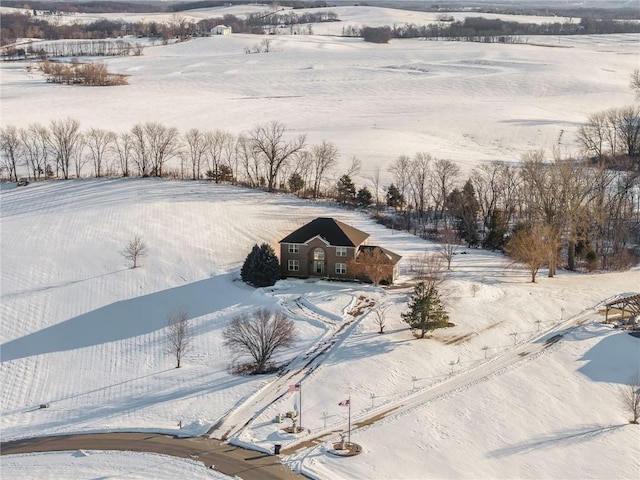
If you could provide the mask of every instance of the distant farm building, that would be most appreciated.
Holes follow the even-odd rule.
[[[224,25],[218,25],[211,29],[211,34],[214,35],[228,35],[232,33],[232,31],[231,27]]]

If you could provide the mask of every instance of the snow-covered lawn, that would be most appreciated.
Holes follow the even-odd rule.
[[[436,251],[438,246],[405,233],[386,229],[360,213],[285,196],[199,182],[127,179],[36,183],[24,188],[6,186],[0,191],[1,261],[1,425],[3,439],[83,431],[146,430],[186,435],[203,433],[233,409],[225,424],[233,428],[231,441],[270,451],[277,442],[287,448],[314,437],[320,444],[285,458],[291,466],[322,478],[509,477],[601,477],[608,471],[598,455],[614,459],[621,479],[637,474],[637,427],[625,425],[628,415],[618,406],[617,389],[640,365],[639,340],[597,324],[601,317],[593,307],[616,294],[637,290],[639,271],[589,275],[562,272],[552,280],[541,274],[537,285],[529,284],[527,272],[514,267],[499,254],[465,248],[453,259],[451,279],[442,287],[454,327],[435,332],[429,339],[415,340],[400,318],[411,288],[389,290],[347,283],[289,280],[279,282],[275,288],[252,290],[237,280],[239,266],[253,244],[266,241],[274,245],[288,233],[316,216],[333,216],[371,234],[371,240],[403,255],[400,283],[410,282],[409,262],[418,252]],[[288,376],[239,377],[228,374],[229,355],[221,343],[220,331],[235,314],[259,306],[284,309],[295,321],[300,337],[295,347],[278,357],[301,367],[327,345],[315,368],[299,372],[303,387],[302,423],[306,433],[293,437],[272,421],[276,414],[299,408],[299,394],[287,392]],[[166,316],[179,304],[187,308],[197,333],[194,347],[179,371],[162,347]],[[354,432],[352,439],[364,445],[364,453],[352,459],[333,459],[323,452],[346,426],[346,409],[337,404],[350,396],[354,422],[386,411],[384,420]],[[129,269],[120,251],[134,234],[140,234],[151,250],[138,269]],[[378,335],[373,314],[365,307],[362,315],[352,315],[362,304],[388,305],[386,334]],[[544,348],[543,334],[560,324],[584,323],[552,347]],[[257,416],[247,429],[238,430],[252,410],[234,408],[268,399],[271,394],[285,395],[273,403],[256,407]],[[516,354],[536,338],[529,353]],[[581,462],[565,462],[568,454]]]

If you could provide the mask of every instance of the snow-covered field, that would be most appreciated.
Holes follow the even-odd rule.
[[[454,327],[435,333],[431,339],[416,341],[399,318],[411,289],[384,290],[370,286],[320,282],[282,281],[273,289],[253,290],[237,282],[238,267],[253,243],[267,241],[274,245],[292,229],[317,216],[333,216],[371,233],[373,240],[403,255],[401,282],[410,281],[409,264],[412,256],[438,247],[405,233],[385,229],[358,213],[287,197],[203,183],[136,179],[36,183],[24,188],[2,188],[1,313],[2,439],[82,431],[143,430],[180,434],[202,434],[229,410],[287,390],[287,377],[235,377],[226,371],[230,358],[221,343],[220,330],[239,312],[259,306],[283,308],[295,321],[301,337],[295,347],[278,358],[303,364],[317,342],[331,346],[317,367],[295,378],[303,383],[303,426],[310,431],[298,439],[282,432],[272,418],[297,407],[298,395],[289,393],[271,405],[262,405],[254,422],[246,430],[233,430],[232,440],[270,451],[276,442],[287,448],[302,440],[323,437],[319,446],[291,455],[292,467],[322,478],[391,478],[489,476],[518,477],[606,477],[608,467],[595,454],[615,457],[621,478],[632,478],[637,472],[637,427],[624,425],[628,418],[617,404],[617,389],[640,365],[638,340],[595,323],[601,318],[592,307],[613,295],[638,289],[638,270],[614,274],[586,275],[563,273],[551,280],[541,275],[538,285],[529,284],[527,273],[509,265],[500,255],[472,249],[454,258],[452,277],[443,290]],[[337,462],[323,451],[345,426],[346,410],[337,403],[351,397],[354,421],[398,404],[406,406],[379,423],[354,432],[353,439],[366,448],[361,457]],[[188,308],[198,335],[184,367],[177,371],[162,347],[166,315],[179,304]],[[512,351],[571,318],[587,322],[554,346],[529,356]],[[139,232],[151,248],[139,269],[130,270],[119,253],[128,239]],[[359,302],[389,305],[386,335],[377,335],[373,315],[350,316]],[[242,425],[247,412],[240,409],[224,425]],[[401,444],[399,463],[379,459]],[[432,451],[438,462],[410,461]],[[421,402],[432,386],[446,393]],[[568,454],[581,456],[581,463],[562,463]],[[533,470],[524,467],[542,460],[546,463]]]
[[[588,275],[563,272],[551,280],[541,273],[537,285],[528,284],[528,274],[493,252],[462,249],[453,261],[451,278],[442,289],[454,327],[436,332],[428,339],[416,341],[400,318],[411,288],[384,290],[367,285],[281,280],[275,288],[254,290],[237,281],[239,266],[254,243],[276,243],[291,231],[317,216],[333,216],[371,234],[371,241],[403,255],[401,283],[411,282],[411,258],[439,246],[377,225],[360,213],[283,196],[197,182],[145,179],[36,182],[22,189],[4,184],[0,190],[0,425],[2,440],[72,432],[140,430],[192,435],[230,431],[230,441],[270,451],[277,442],[287,449],[285,463],[316,478],[638,478],[640,432],[618,403],[618,387],[640,368],[640,341],[600,324],[597,305],[617,294],[640,290],[640,271]],[[398,155],[427,152],[469,168],[489,160],[517,161],[521,153],[530,149],[575,148],[575,131],[590,113],[632,103],[628,74],[637,67],[639,35],[532,39],[525,46],[397,41],[382,46],[351,39],[314,36],[277,36],[270,54],[244,55],[261,37],[236,35],[146,49],[144,56],[108,60],[112,71],[131,74],[129,87],[78,88],[47,84],[17,63],[0,65],[0,114],[3,124],[25,125],[71,116],[84,125],[124,131],[138,122],[157,121],[180,128],[226,129],[236,134],[262,121],[279,120],[314,143],[326,139],[339,145],[342,167],[356,154],[364,163],[360,184],[376,163],[386,164]],[[260,306],[282,309],[295,320],[300,337],[295,347],[278,357],[296,367],[284,377],[239,377],[228,374],[229,357],[219,333],[234,315]],[[0,458],[3,478],[46,477],[45,463],[57,464],[66,477],[77,478],[89,462],[88,475],[105,476],[157,462],[92,453],[84,459],[64,454]],[[180,304],[189,311],[197,336],[183,368],[176,370],[163,345],[167,315]],[[362,455],[348,459],[331,457],[326,452],[346,427],[348,410],[337,403],[350,397],[354,424],[385,413],[385,418],[353,431],[352,440],[364,446]],[[306,432],[297,436],[284,433],[273,417],[300,406],[298,394],[286,393],[289,382],[302,381],[302,422]],[[151,253],[132,271],[119,253],[136,233],[143,237]],[[351,315],[362,303],[388,306],[387,334],[378,335],[373,314]],[[186,478],[208,478],[176,462],[165,471],[183,471]],[[546,337],[563,333],[562,341],[546,347]],[[239,428],[256,413],[247,429]],[[312,369],[301,368],[315,358]]]
[[[397,156],[426,152],[436,157],[453,159],[467,170],[480,162],[495,161],[519,162],[522,152],[543,149],[549,158],[554,147],[563,153],[577,151],[575,132],[591,113],[632,104],[634,95],[629,87],[630,73],[637,67],[639,35],[623,35],[525,38],[526,44],[491,44],[395,40],[386,45],[370,44],[359,39],[314,35],[270,35],[271,53],[244,54],[262,41],[262,36],[237,34],[192,40],[186,43],[146,48],[143,56],[107,59],[110,71],[129,75],[129,86],[81,88],[47,84],[41,75],[26,72],[24,63],[0,64],[0,114],[5,122],[21,126],[70,116],[79,120],[84,128],[99,127],[121,132],[140,122],[157,121],[185,132],[190,128],[227,130],[236,135],[266,121],[277,120],[286,124],[292,135],[306,134],[311,145],[326,140],[337,144],[343,169],[354,155],[363,162],[362,176],[370,175],[376,163],[385,166]],[[401,24],[422,13],[372,8],[342,7],[341,20],[330,27],[363,23]],[[320,34],[323,23],[314,26]]]

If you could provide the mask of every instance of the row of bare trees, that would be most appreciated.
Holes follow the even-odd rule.
[[[426,238],[440,238],[452,229],[469,246],[481,246],[491,249],[502,249],[510,235],[519,229],[537,237],[545,245],[539,247],[545,251],[539,265],[549,266],[549,274],[553,277],[560,261],[571,270],[577,269],[577,256],[589,268],[615,269],[624,267],[633,261],[630,250],[639,242],[640,212],[639,171],[614,169],[605,161],[593,163],[587,159],[564,158],[557,153],[552,161],[547,161],[540,150],[524,154],[519,165],[492,163],[473,169],[469,178],[464,181],[457,166],[448,160],[437,159],[420,152],[412,158],[400,156],[388,167],[394,182],[387,188],[387,204],[395,208],[404,219],[404,227]]]
[[[614,108],[592,114],[588,117],[587,122],[578,129],[578,139],[583,148],[585,154],[599,161],[617,158],[621,156],[635,158],[636,168],[640,168],[640,107],[634,105],[621,108]],[[633,75],[632,78],[632,88],[638,88],[633,86]]]
[[[276,121],[260,124],[237,136],[225,131],[206,131],[191,129],[184,134],[156,122],[137,124],[129,131],[117,133],[95,127],[83,132],[77,119],[51,121],[49,127],[33,124],[25,128],[3,127],[0,132],[2,164],[11,179],[16,179],[24,167],[31,179],[80,177],[90,168],[94,176],[115,175],[165,176],[170,172],[166,164],[178,165],[177,177],[237,183],[270,191],[289,190],[299,195],[315,198],[334,195],[341,198],[341,203],[364,206],[373,203],[379,211],[383,202],[394,209],[396,227],[405,228],[426,238],[440,238],[453,232],[469,246],[502,249],[508,237],[520,227],[537,232],[544,228],[546,243],[553,246],[546,255],[550,275],[554,274],[559,262],[572,270],[580,266],[608,269],[623,267],[631,261],[630,248],[638,242],[638,170],[634,168],[639,154],[624,157],[632,160],[627,169],[611,168],[610,154],[594,160],[585,149],[583,158],[564,157],[558,153],[549,162],[539,150],[526,153],[519,164],[485,164],[473,170],[469,178],[464,179],[455,163],[423,153],[395,158],[387,169],[393,183],[383,186],[381,166],[375,167],[358,194],[350,177],[358,174],[360,162],[354,158],[348,171],[336,183],[334,175],[339,149],[329,141],[308,146],[305,135],[291,135],[283,124]]]
[[[249,131],[237,136],[223,130],[207,131],[192,128],[183,135],[174,127],[168,127],[156,122],[137,124],[128,131],[119,133],[99,128],[81,130],[79,121],[71,118],[52,120],[48,126],[36,123],[23,128],[7,125],[0,130],[0,148],[2,155],[2,166],[13,180],[17,179],[21,170],[25,168],[30,179],[82,177],[89,165],[94,176],[117,175],[163,176],[167,174],[166,164],[175,159],[179,165],[178,177],[196,179],[207,178],[214,181],[238,182],[253,187],[263,187],[270,191],[283,188],[293,173],[298,175],[314,197],[320,196],[328,175],[337,162],[338,152],[335,145],[326,141],[316,145],[307,146],[305,135],[299,135],[293,139],[288,139],[285,125],[275,121],[257,125]]]

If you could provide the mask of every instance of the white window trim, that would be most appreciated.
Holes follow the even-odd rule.
[[[295,259],[289,259],[288,262],[288,270],[291,271],[298,271],[300,270],[299,265],[299,260]]]
[[[299,253],[299,245],[297,244],[288,244],[288,253]]]
[[[346,274],[347,272],[347,264],[345,263],[336,263],[335,266],[335,273],[338,274]],[[339,272],[339,268],[340,266],[340,270]]]
[[[341,257],[346,257],[347,255],[347,247],[336,247],[336,256]]]

